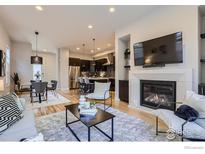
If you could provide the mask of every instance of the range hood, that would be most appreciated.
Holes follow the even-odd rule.
[[[108,53],[106,57],[107,61],[104,65],[103,63],[104,66],[108,65],[112,65],[113,64],[113,60],[114,56],[113,58],[113,53],[109,53],[109,55]]]

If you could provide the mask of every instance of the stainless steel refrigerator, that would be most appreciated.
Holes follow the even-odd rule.
[[[79,88],[78,78],[80,75],[80,66],[69,66],[69,81],[70,89],[75,89]]]

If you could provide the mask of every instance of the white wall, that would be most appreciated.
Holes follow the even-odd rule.
[[[30,43],[18,42],[13,41],[11,44],[12,48],[11,52],[12,60],[11,73],[17,72],[19,75],[22,84],[28,84],[33,77],[33,68],[30,60],[31,56],[35,55],[35,52],[32,51],[32,47]],[[54,53],[40,53],[39,51],[38,55],[43,57],[43,60],[42,71],[44,74],[43,80],[47,81],[54,80],[58,80],[58,71],[56,65],[57,65],[57,61],[56,54]]]
[[[30,59],[32,54],[32,50],[31,45],[30,43],[18,42],[11,41],[11,58],[12,56],[11,63],[12,61],[11,70],[11,74],[15,73],[17,72],[21,81],[22,84],[27,84],[33,77],[32,67]]]
[[[56,59],[56,54],[54,53],[50,53],[46,52],[48,53],[39,53],[38,55],[44,58],[43,59],[42,71],[44,74],[43,80],[48,81],[54,80],[58,80],[58,73],[57,75],[58,71],[56,69],[57,62]]]
[[[171,70],[180,69],[184,70],[190,69],[194,72],[190,75],[194,77],[191,82],[192,87],[191,88],[196,91],[198,86],[199,78],[199,38],[198,33],[199,35],[198,22],[198,6],[165,6],[162,8],[149,13],[149,15],[143,17],[136,22],[116,31],[115,37],[116,55],[116,61],[121,57],[118,54],[118,39],[119,38],[130,34],[131,38],[131,67],[130,74],[134,73],[138,71],[146,73],[151,70],[153,71],[157,71],[161,70],[161,72],[166,72],[166,70]],[[174,33],[181,31],[183,34],[183,46],[184,62],[181,64],[170,64],[163,68],[143,68],[140,66],[134,66],[133,44],[137,42],[141,42],[147,40]],[[120,72],[122,71],[116,67],[116,90],[118,87],[118,79],[122,78]],[[134,89],[131,87],[134,85],[130,85],[131,94]],[[118,96],[118,90],[117,89],[116,93],[117,98]],[[149,75],[152,76],[152,74]],[[136,79],[131,79],[134,80]],[[141,100],[136,100],[139,101]]]
[[[2,24],[1,23],[0,21],[0,49],[4,51],[7,49],[5,48],[10,48],[10,40],[9,35],[8,35],[6,30]],[[10,90],[10,83],[6,85],[5,81],[6,79],[6,77],[11,78],[9,77],[11,76],[6,76],[4,77],[0,77],[0,78],[4,80],[4,87],[5,85],[4,89],[6,89],[2,92],[0,92],[0,96],[2,94],[5,94],[9,92]],[[10,68],[11,67],[7,68],[10,69]]]

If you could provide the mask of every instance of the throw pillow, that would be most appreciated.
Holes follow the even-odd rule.
[[[185,120],[193,121],[196,120],[199,115],[199,113],[193,108],[187,105],[182,105],[175,111],[175,115]]]
[[[23,117],[23,115],[21,111],[19,109],[14,99],[11,94],[8,95],[0,97],[0,134],[7,129],[12,125]]]
[[[23,111],[24,110],[24,106],[21,101],[19,97],[18,96],[17,94],[16,96],[16,92],[15,94],[13,91],[12,96],[17,104],[19,109],[21,110],[19,111]]]

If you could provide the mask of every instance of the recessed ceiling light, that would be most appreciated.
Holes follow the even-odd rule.
[[[79,46],[78,48],[77,46],[76,50],[80,50]]]
[[[88,28],[91,29],[94,27],[92,25],[88,25]]]
[[[114,7],[110,7],[109,10],[111,13],[115,12],[115,8]]]
[[[109,47],[112,45],[109,43],[106,45]]]
[[[98,51],[102,49],[101,48],[97,48]]]
[[[44,52],[48,51],[46,50],[48,49],[43,49]]]
[[[95,51],[93,50],[89,51],[92,53]]]
[[[34,7],[37,9],[35,10],[42,11],[43,11],[43,7],[39,5],[38,5]]]

